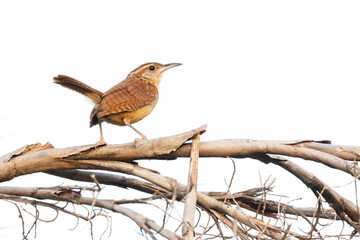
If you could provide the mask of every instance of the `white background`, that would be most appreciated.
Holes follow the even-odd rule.
[[[52,78],[58,74],[69,75],[101,91],[105,91],[126,77],[129,72],[141,64],[152,61],[167,63],[178,62],[183,64],[164,73],[160,89],[160,100],[154,111],[146,118],[134,126],[150,138],[170,135],[190,130],[207,123],[208,131],[202,136],[201,141],[231,138],[267,139],[278,140],[312,139],[317,140],[328,139],[337,144],[359,145],[359,113],[360,15],[360,3],[355,1],[113,1],[10,1],[0,1],[0,147],[0,156],[26,144],[49,141],[58,148],[94,143],[100,139],[98,127],[88,128],[92,104],[82,96],[52,83]],[[270,176],[277,178],[275,193],[291,196],[284,202],[310,194],[308,205],[315,206],[315,199],[298,180],[276,167],[264,165],[252,160],[236,159],[237,171],[232,191],[239,191],[258,186]],[[224,179],[230,180],[232,164],[228,159],[200,160],[199,190],[226,190]],[[58,222],[39,225],[36,239],[57,239],[56,232],[63,233],[58,239],[81,237],[89,239],[89,225],[83,224],[74,231],[67,230],[74,227],[75,220],[62,215]],[[8,203],[0,202],[0,239],[21,239],[21,230],[16,208]],[[181,159],[170,163],[147,161],[139,164],[157,169],[164,175],[176,178],[186,184],[188,159]],[[296,160],[333,187],[351,182],[351,177],[312,163]],[[0,185],[49,186],[74,183],[40,173],[15,179]],[[103,127],[105,140],[111,144],[130,142],[138,135],[129,128],[113,126],[105,123]],[[112,240],[120,237],[139,238],[136,225],[126,218],[114,219]],[[103,195],[109,198],[132,198],[130,191],[115,189],[112,195]],[[354,187],[350,185],[338,190],[354,202]],[[151,218],[154,213],[142,212]],[[66,218],[69,222],[58,224]]]

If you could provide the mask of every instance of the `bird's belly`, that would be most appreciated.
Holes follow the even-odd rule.
[[[155,100],[154,103],[133,111],[129,111],[111,114],[103,117],[100,119],[103,121],[116,125],[124,126],[125,124],[124,119],[128,119],[126,120],[131,124],[135,123],[139,121],[151,113],[154,108],[156,104]]]

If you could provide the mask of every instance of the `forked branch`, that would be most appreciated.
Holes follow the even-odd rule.
[[[335,191],[313,174],[299,167],[295,162],[284,157],[294,157],[317,162],[327,167],[334,168],[351,175],[357,180],[360,175],[360,168],[353,162],[360,159],[360,147],[331,145],[329,141],[262,141],[234,139],[230,140],[220,140],[208,142],[199,142],[199,136],[205,131],[206,125],[197,129],[177,135],[132,143],[101,146],[91,145],[59,149],[53,148],[50,143],[43,146],[38,144],[26,146],[0,158],[0,182],[8,181],[15,177],[36,172],[44,172],[62,177],[81,181],[92,182],[91,174],[95,173],[98,183],[137,190],[146,193],[182,202],[185,197],[183,236],[189,240],[193,234],[195,205],[208,213],[215,221],[219,220],[233,231],[234,235],[244,239],[269,237],[273,239],[307,238],[291,230],[291,225],[280,227],[244,213],[241,209],[246,209],[257,213],[256,209],[263,209],[262,214],[271,218],[279,219],[279,212],[275,209],[281,209],[282,213],[311,217],[315,212],[318,217],[330,218],[347,222],[356,232],[360,231],[358,224],[360,218],[358,206]],[[255,159],[267,164],[271,163],[281,167],[298,178],[315,193],[323,198],[332,207],[332,211],[312,208],[305,210],[280,203],[249,196],[244,196],[226,192],[218,194],[199,192],[196,186],[197,158],[224,157],[230,157],[234,159],[245,158]],[[177,158],[187,158],[191,156],[191,161],[188,185],[184,186],[175,180],[161,175],[155,169],[147,169],[138,165],[143,159],[164,160],[173,160]],[[163,226],[156,225],[151,221],[120,206],[124,201],[105,202],[97,199],[98,206],[119,212],[130,217],[136,222],[153,238],[151,229],[170,239],[182,239],[174,233],[168,234]],[[86,172],[78,169],[95,170],[102,170],[136,176],[145,181],[103,172]],[[15,196],[28,197],[25,189],[21,189],[20,193],[7,193],[0,189],[0,193]],[[36,195],[42,191],[37,191],[30,196],[36,198],[55,199],[49,195]],[[72,201],[81,199],[81,205],[91,200],[81,197]],[[216,223],[221,235],[221,226]],[[236,206],[230,208],[228,204]],[[186,142],[192,139],[192,143]],[[248,230],[252,229],[251,235]]]

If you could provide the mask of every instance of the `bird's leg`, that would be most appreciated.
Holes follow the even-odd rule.
[[[102,129],[101,121],[99,121],[100,136],[100,142],[99,140],[96,144],[96,147],[102,146],[107,144],[106,143],[103,136]]]
[[[134,127],[133,127],[127,119],[124,119],[124,121],[125,125],[130,127],[131,128],[141,136],[143,140],[147,140],[147,137]]]
[[[147,140],[147,137],[138,130],[131,125],[126,125],[128,126],[138,133],[142,138],[143,140]]]

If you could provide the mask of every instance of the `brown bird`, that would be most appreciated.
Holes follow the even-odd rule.
[[[159,95],[158,90],[161,77],[163,72],[173,67],[181,65],[180,63],[175,63],[163,65],[163,64],[152,62],[140,66],[128,74],[127,78],[104,93],[101,92],[81,82],[65,75],[59,75],[53,79],[55,83],[80,93],[91,99],[95,104],[95,105],[90,115],[90,127],[99,124],[100,132],[100,140],[97,144],[105,144],[105,141],[102,132],[101,122],[104,121],[113,124],[123,126],[129,126],[134,130],[145,140],[147,139],[145,135],[132,126],[132,124],[137,122],[151,113],[158,101]]]

